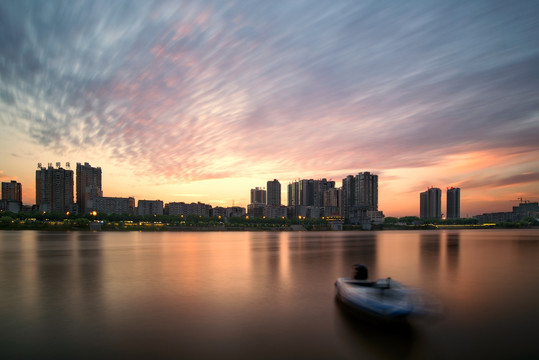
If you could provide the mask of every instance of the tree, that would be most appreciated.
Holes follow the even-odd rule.
[[[406,223],[407,225],[411,225],[416,222],[418,222],[421,220],[416,216],[407,216],[399,218],[399,221],[402,222]]]
[[[6,226],[10,225],[13,221],[13,218],[9,216],[5,215],[1,217],[0,218],[0,225],[2,226]]]
[[[88,227],[90,222],[91,221],[85,218],[78,218],[74,220],[74,222],[75,226],[80,227]]]

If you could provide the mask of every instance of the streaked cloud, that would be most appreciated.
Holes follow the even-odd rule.
[[[501,176],[492,176],[484,178],[469,179],[459,184],[459,186],[469,189],[490,187],[488,188],[506,187],[532,183],[539,182],[539,172],[532,172],[526,173],[513,175],[505,177]]]
[[[501,150],[534,153],[539,135],[539,47],[537,43],[539,4],[535,1],[417,1],[384,3],[376,1],[305,1],[283,2],[253,1],[232,3],[216,1],[115,1],[41,2],[5,2],[0,5],[0,127],[14,128],[40,146],[67,154],[72,150],[101,152],[106,159],[133,163],[133,172],[163,182],[185,182],[236,177],[292,178],[317,176],[340,177],[354,171],[440,166],[449,155]],[[510,174],[515,179],[525,174]]]

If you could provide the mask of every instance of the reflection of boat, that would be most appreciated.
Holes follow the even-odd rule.
[[[404,319],[409,315],[413,313],[416,306],[414,291],[389,278],[372,281],[367,280],[368,276],[368,269],[363,265],[355,265],[355,270],[353,278],[338,278],[335,283],[337,299],[351,309],[370,316],[381,319],[390,320]]]

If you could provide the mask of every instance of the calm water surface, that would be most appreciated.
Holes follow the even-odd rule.
[[[350,232],[284,232],[125,233],[87,232],[56,233],[27,231],[0,232],[0,359],[48,358],[54,359],[97,358],[246,359],[465,359],[469,358],[530,359],[539,357],[539,230],[464,230],[460,231]],[[396,328],[381,327],[352,318],[335,302],[333,283],[337,277],[348,276],[354,263],[366,263],[372,277],[390,277],[429,292],[444,305],[444,316],[438,319],[412,319],[407,326]]]

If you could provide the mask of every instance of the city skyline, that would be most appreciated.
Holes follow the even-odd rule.
[[[377,2],[239,3],[205,2],[76,2],[20,2],[0,3],[0,148],[4,154],[0,166],[0,182],[15,180],[23,184],[23,203],[34,204],[36,162],[89,163],[103,170],[103,195],[190,203],[197,200],[215,206],[248,206],[250,189],[264,186],[271,178],[281,181],[281,198],[286,200],[286,185],[298,179],[332,179],[339,188],[345,176],[367,170],[380,176],[378,207],[387,216],[419,215],[418,194],[429,186],[462,188],[460,216],[507,210],[522,198],[536,202],[539,196],[539,89],[537,84],[539,53],[536,36],[539,20],[539,4],[533,1],[507,2],[396,2],[387,7]]]
[[[107,208],[112,214],[120,208],[122,213],[139,210],[139,205],[135,206],[136,202],[151,210],[153,203],[160,203],[160,215],[170,205],[176,206],[174,212],[178,211],[177,206],[202,205],[207,211],[214,206],[195,200],[190,202],[178,201],[165,202],[160,199],[149,200],[145,197],[138,199],[131,197],[105,196],[101,190],[101,167],[93,167],[88,163],[76,163],[77,172],[75,178],[70,163],[66,163],[64,168],[60,162],[46,164],[39,163],[35,181],[40,180],[40,185],[35,187],[36,199],[42,199],[34,204],[20,202],[22,185],[15,180],[2,183],[2,199],[18,202],[20,206],[36,206],[39,210],[50,211],[59,211],[51,208],[53,203],[59,201],[64,204],[59,212],[64,212],[73,210],[80,214]],[[287,203],[276,202],[268,197],[266,188],[258,187],[250,188],[250,203],[240,207],[250,213],[252,205],[263,205],[269,208],[296,208],[286,215],[279,213],[277,217],[288,216],[296,217],[297,205],[302,208],[301,213],[311,206],[319,209],[314,213],[310,213],[310,217],[325,216],[319,212],[324,206],[326,216],[328,211],[333,215],[340,215],[348,219],[359,216],[378,217],[384,218],[383,210],[378,208],[378,175],[367,172],[359,172],[355,175],[349,175],[343,179],[341,187],[335,187],[335,181],[323,179],[298,179],[288,184],[286,193]],[[460,216],[460,188],[448,187],[445,201],[446,213],[441,212],[442,202],[441,189],[431,186],[426,191],[419,193],[420,199],[419,213],[406,215],[426,219],[440,218],[449,219],[468,218],[470,215]],[[79,211],[82,207],[77,198],[90,196],[90,204],[84,212]],[[361,207],[368,212],[362,215],[349,213],[350,206]],[[69,198],[54,199],[54,192],[73,194],[72,202]],[[268,189],[281,187],[277,179],[267,181]],[[519,198],[520,205],[533,203],[527,199]],[[217,205],[215,208],[237,208],[233,203],[231,207]],[[472,217],[492,214],[483,213],[472,215]],[[59,183],[52,185],[52,178]],[[62,185],[65,176],[67,181]],[[146,209],[143,213],[152,212]],[[297,191],[306,193],[300,195]],[[271,212],[271,218],[276,216]],[[339,193],[333,194],[334,189]],[[432,190],[437,194],[431,195]],[[76,186],[76,193],[72,192]],[[279,196],[275,193],[272,197]],[[70,174],[67,178],[64,174]],[[53,175],[58,173],[62,176]]]

